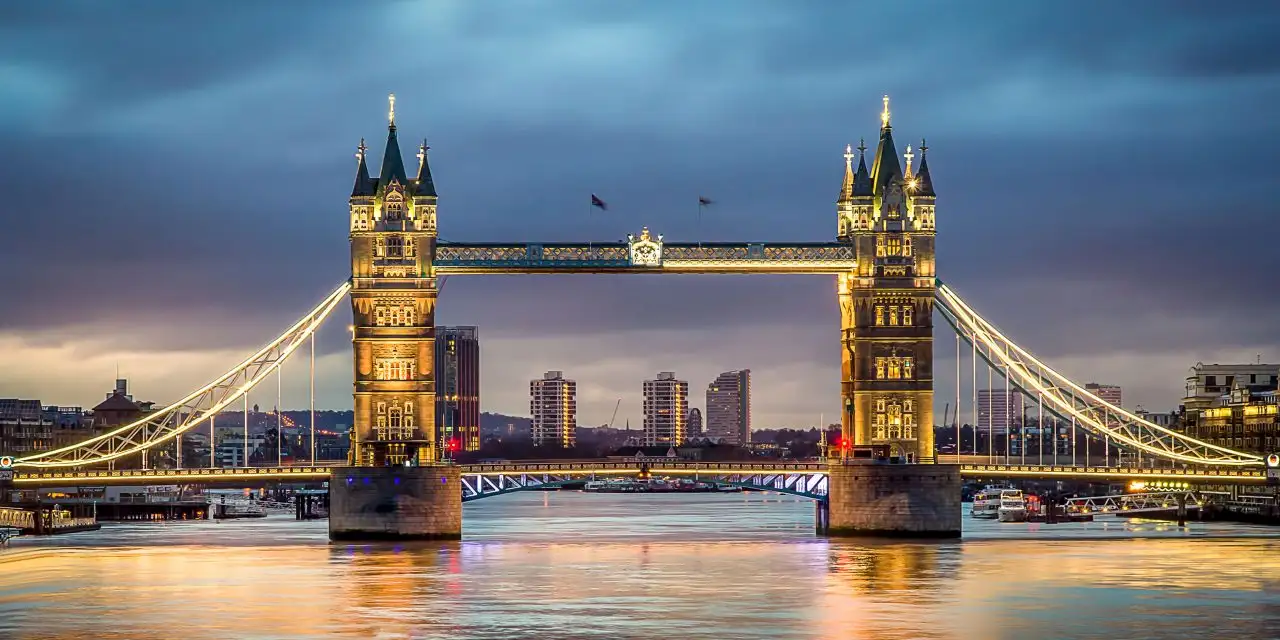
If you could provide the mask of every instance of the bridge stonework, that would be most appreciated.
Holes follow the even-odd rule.
[[[922,143],[919,170],[913,172],[911,147],[907,146],[905,171],[900,164],[892,134],[886,97],[879,142],[871,170],[866,167],[865,146],[860,144],[856,171],[852,163],[855,153],[847,147],[845,177],[838,204],[838,240],[855,248],[856,268],[838,276],[837,287],[841,317],[842,433],[844,443],[889,445],[892,454],[914,462],[934,462],[933,405],[933,309],[935,290],[935,195]]]
[[[460,539],[462,529],[462,510],[460,470],[457,466],[432,464],[422,467],[348,467],[335,469],[330,481],[330,502],[329,535],[332,540]]]
[[[846,464],[833,462],[828,471],[828,517],[825,534],[832,536],[854,536],[952,538],[961,536],[961,478],[959,465],[881,464],[869,461],[851,461]]]

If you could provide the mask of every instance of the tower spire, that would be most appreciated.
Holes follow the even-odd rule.
[[[389,105],[389,124],[387,141],[383,158],[377,187],[380,193],[391,184],[393,180],[397,180],[403,186],[407,186],[408,179],[398,143],[397,130],[395,123],[395,97],[393,93],[388,95]]]
[[[865,162],[865,152],[867,148],[865,144],[865,139],[860,138],[860,143],[858,148],[859,163],[854,177],[852,195],[855,196],[870,196],[874,195],[872,181]]]
[[[890,123],[889,98],[886,94],[883,99],[884,108],[881,114],[882,127],[880,134],[880,138],[871,172],[871,176],[876,195],[882,193],[890,182],[903,177],[894,142],[892,136],[892,128]]]
[[[936,197],[929,170],[927,163],[927,153],[928,147],[926,141],[923,137],[919,148],[920,152],[921,161],[919,169],[915,178],[915,184],[914,195],[919,196]]]
[[[853,194],[854,178],[854,173],[852,165],[852,160],[854,156],[851,145],[847,144],[844,155],[846,162],[846,166],[839,201],[843,202],[851,199]]]
[[[418,196],[425,196],[436,197],[437,195],[429,165],[428,152],[430,148],[424,137],[417,155],[420,163],[418,170],[417,176],[414,182],[414,194]]]
[[[374,190],[370,182],[366,159],[366,155],[367,147],[365,143],[365,139],[361,138],[355,156],[358,160],[357,174],[353,188],[352,196],[366,196],[373,195]]]

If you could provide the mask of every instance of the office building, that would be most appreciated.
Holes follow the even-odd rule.
[[[988,432],[1000,435],[1008,433],[1007,427],[1017,427],[1021,426],[1025,410],[1025,400],[1023,395],[1016,390],[992,389],[978,390],[978,430],[982,433]]]
[[[52,416],[45,412],[39,400],[7,399],[0,399],[0,455],[19,457],[29,455],[34,452],[52,448],[54,441],[54,426]]]
[[[1197,363],[1186,380],[1186,396],[1183,401],[1183,427],[1188,435],[1217,446],[1264,455],[1280,451],[1280,411],[1278,407],[1277,385],[1280,380],[1280,366],[1272,364],[1205,365]]]
[[[1086,383],[1085,389],[1107,403],[1117,407],[1122,407],[1122,391],[1120,386],[1096,383]]]
[[[686,381],[676,380],[674,372],[660,372],[656,379],[644,381],[643,386],[643,437],[645,446],[670,445],[677,445],[687,441],[688,397],[688,385]]]
[[[707,388],[706,397],[706,435],[713,442],[743,446],[750,442],[750,370],[739,370],[721,373]]]
[[[435,344],[436,406],[436,443],[441,457],[447,457],[447,451],[474,451],[480,448],[480,362],[477,327],[472,326],[442,326],[436,328]]]
[[[571,448],[576,444],[576,381],[565,379],[562,371],[547,371],[542,378],[531,381],[530,385],[531,437],[536,446]]]
[[[1276,389],[1280,369],[1280,365],[1259,363],[1245,364],[1208,364],[1198,363],[1191,368],[1185,383],[1185,395],[1182,401],[1183,407],[1189,412],[1207,408],[1226,400],[1233,388],[1238,384],[1253,393]]]

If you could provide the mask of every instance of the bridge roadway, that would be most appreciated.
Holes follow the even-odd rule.
[[[517,462],[459,465],[464,478],[531,475],[576,478],[637,475],[643,470],[660,475],[685,476],[713,480],[745,475],[790,477],[819,475],[825,477],[828,464],[824,462],[701,462],[661,459],[639,460],[596,460]],[[16,472],[13,481],[16,488],[74,486],[162,484],[254,485],[265,482],[327,482],[336,463],[312,466],[127,470]],[[1264,469],[1246,467],[1160,468],[1051,465],[965,463],[961,465],[962,477],[977,479],[1010,479],[1017,478],[1092,481],[1169,480],[1218,484],[1265,484],[1266,476]]]

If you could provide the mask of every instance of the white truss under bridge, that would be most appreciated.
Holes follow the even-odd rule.
[[[1039,400],[1047,410],[1065,420],[1070,420],[1096,435],[1108,437],[1122,448],[1161,459],[1194,465],[1233,466],[1263,466],[1262,456],[1236,451],[1202,441],[1157,425],[1106,401],[1052,369],[1008,338],[959,298],[951,288],[939,281],[935,292],[938,309],[962,339],[969,343],[980,357],[1031,400]]]
[[[1180,501],[1185,501],[1185,510],[1198,509],[1207,504],[1207,498],[1198,492],[1192,491],[1173,491],[1169,492],[1139,493],[1077,498],[1068,499],[1064,503],[1068,513],[1093,514],[1122,513],[1126,514],[1175,510],[1179,507]]]
[[[166,442],[212,417],[238,399],[271,374],[300,346],[309,338],[348,293],[351,284],[344,282],[318,305],[285,332],[252,356],[205,386],[167,407],[147,415],[136,421],[77,444],[18,459],[12,466],[31,468],[56,468],[77,467],[106,462],[137,453]]]
[[[825,471],[789,470],[718,470],[702,468],[702,465],[690,464],[686,466],[664,465],[676,468],[654,469],[631,468],[615,463],[604,463],[595,465],[585,464],[579,468],[540,472],[498,471],[469,472],[464,469],[462,476],[462,501],[467,502],[515,492],[558,488],[566,484],[606,478],[638,477],[650,474],[679,476],[713,484],[789,494],[815,500],[825,500],[827,496],[827,475]]]

